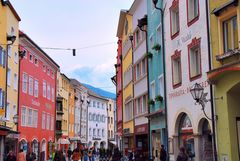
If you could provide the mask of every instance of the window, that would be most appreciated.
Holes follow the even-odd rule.
[[[190,23],[198,17],[199,13],[199,8],[198,3],[199,3],[198,1],[200,0],[187,0],[187,9],[188,13],[187,13],[188,15],[188,25],[190,25],[189,23]]]
[[[93,107],[96,107],[96,103],[97,102],[93,101]]]
[[[48,67],[47,71],[47,75],[50,75],[50,69]]]
[[[142,113],[148,112],[147,111],[147,95],[144,95],[142,98]]]
[[[35,80],[34,87],[34,96],[37,97],[38,97],[38,80]]]
[[[46,72],[46,66],[47,65],[43,64],[43,71]]]
[[[223,22],[223,34],[224,52],[228,52],[230,50],[238,48],[239,39],[238,36],[238,29],[237,16],[235,16]]]
[[[46,118],[46,114],[44,113],[42,113],[42,129],[45,129],[46,124],[46,120],[45,120]]]
[[[55,94],[54,88],[52,86],[52,102],[54,102]]]
[[[125,106],[126,110],[125,108],[125,121],[128,121],[132,119],[133,117],[133,108],[132,101],[131,101],[125,104]]]
[[[96,129],[93,129],[93,136],[96,136]]]
[[[113,117],[111,117],[111,124],[113,124]]]
[[[111,104],[109,104],[109,111],[111,111]]]
[[[104,103],[102,103],[102,109],[104,109],[105,105],[104,107]]]
[[[21,124],[22,126],[26,126],[27,120],[26,122],[27,118],[27,114],[26,107],[22,107],[21,112]]]
[[[135,102],[136,104],[136,113],[137,115],[142,113],[141,108],[141,98],[137,98]]]
[[[108,130],[108,136],[110,139],[110,130]]]
[[[148,59],[144,58],[142,61],[142,71],[141,69],[142,73],[141,71],[143,77],[147,72],[146,69],[147,69],[146,67],[147,65],[146,60]]]
[[[5,62],[6,57],[5,59],[6,54],[4,49],[0,46],[0,65],[5,68],[6,63],[5,65],[6,61]]]
[[[32,62],[33,62],[33,55],[31,54],[29,54],[29,61]]]
[[[7,85],[10,86],[11,84],[11,70],[12,69],[8,68],[7,75]]]
[[[135,33],[135,48],[141,41],[141,32],[138,28]]]
[[[50,128],[50,115],[49,114],[45,115],[47,116],[46,121],[46,130],[49,130]]]
[[[110,117],[108,115],[108,124],[110,124]]]
[[[127,70],[124,72],[123,83],[123,87],[126,87],[132,80],[132,68],[130,65]]]
[[[173,71],[172,76],[173,82],[173,86],[177,86],[181,84],[182,79],[181,74],[181,59],[180,52],[178,52],[176,51],[174,55],[172,57],[172,73]]]
[[[97,108],[100,108],[100,104],[101,103],[97,102]]]
[[[98,129],[98,135],[100,138],[100,129]]]
[[[33,95],[33,79],[30,75],[29,78],[29,92],[28,90],[29,95]]]
[[[171,28],[171,35],[173,39],[176,35],[177,36],[178,33],[180,28],[179,25],[179,7],[178,3],[176,4],[170,8],[170,14],[171,26],[170,24]]]
[[[28,126],[32,126],[33,124],[33,110],[29,108],[28,110],[27,117],[28,115],[27,119],[28,117],[27,121],[28,123],[27,124]]]
[[[38,65],[38,59],[36,57],[34,60],[34,63],[37,67]]]
[[[7,45],[8,49],[7,53],[8,51],[8,55],[10,58],[12,53],[12,49],[11,45]]]
[[[46,82],[47,81],[43,80],[43,97],[46,98]]]
[[[105,137],[104,130],[103,128],[102,131],[102,137]]]
[[[10,120],[10,103],[7,102],[6,111],[6,120]]]
[[[160,77],[159,75],[159,92],[160,96],[162,96],[163,98],[164,94],[164,78],[162,74]]]
[[[105,123],[105,117],[106,116],[102,115],[102,122]]]
[[[28,77],[26,73],[23,73],[22,78],[23,79],[22,84],[22,92],[27,93],[27,86],[28,80],[27,82],[28,78]]]
[[[18,55],[15,51],[14,57],[14,61],[17,65],[18,61]]]
[[[135,76],[137,81],[140,77],[141,73],[141,66],[140,65],[142,64],[138,63],[135,68]]]
[[[201,63],[200,48],[200,39],[198,45],[193,46],[192,47],[190,43],[189,50],[189,61],[190,79],[195,77],[201,75]]]
[[[54,129],[54,117],[52,115],[51,120],[51,129],[49,130],[53,131]],[[73,130],[73,125],[72,127],[72,132]]]
[[[1,88],[0,90],[0,108],[2,109],[4,106],[5,99],[4,96],[4,92]]]
[[[150,85],[151,87],[151,98],[154,99],[155,99],[156,94],[155,91],[155,82],[154,81],[150,83],[152,84]]]
[[[95,121],[96,118],[94,117],[97,115],[93,114],[92,117],[92,121]]]
[[[161,34],[162,30],[161,25],[160,23],[156,30],[157,32],[156,38],[156,42],[159,42],[157,43],[161,42]]]
[[[48,84],[47,87],[47,97],[50,101],[50,96],[51,98],[50,94],[51,96],[50,84]]]
[[[93,135],[92,134],[92,131],[90,127],[89,129],[89,136]]]
[[[37,110],[33,110],[33,127],[37,128],[38,126],[38,111]]]
[[[18,77],[16,73],[14,75],[14,89],[17,90],[18,88]]]

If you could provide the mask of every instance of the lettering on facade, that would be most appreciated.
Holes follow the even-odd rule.
[[[177,39],[175,43],[174,48],[178,48],[182,46],[182,44],[186,43],[189,39],[190,41],[192,37],[191,31],[189,31],[186,35],[181,37],[182,38]]]
[[[38,102],[32,99],[32,105],[34,105],[40,107],[40,102]]]
[[[182,89],[177,90],[169,94],[169,98],[172,99],[186,94],[190,93],[190,88],[191,90],[192,86],[189,86],[189,87]],[[208,81],[203,81],[205,82],[201,82],[200,85],[204,88],[208,87],[209,85]]]

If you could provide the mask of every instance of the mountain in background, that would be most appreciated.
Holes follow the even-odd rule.
[[[88,88],[94,92],[94,93],[99,94],[97,95],[107,98],[116,100],[114,99],[116,99],[116,95],[113,93],[103,90],[99,88],[94,87],[88,84],[80,83],[83,85],[87,88]]]

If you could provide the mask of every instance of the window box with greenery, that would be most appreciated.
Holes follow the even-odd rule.
[[[161,48],[160,44],[156,43],[158,44],[156,44],[151,48],[154,50],[159,51]]]
[[[155,98],[156,101],[162,102],[163,101],[163,97],[161,95],[157,95]]]
[[[146,53],[145,52],[145,57],[150,58],[154,57],[152,56],[154,55],[150,52]]]
[[[148,102],[149,105],[154,105],[154,103],[155,103],[153,99],[150,99]]]

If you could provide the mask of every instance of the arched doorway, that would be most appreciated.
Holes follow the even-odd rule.
[[[106,149],[106,142],[104,141],[103,140],[100,144],[100,148],[102,149]]]
[[[99,144],[96,140],[94,143],[95,150],[96,148],[96,151],[99,147]]]
[[[205,118],[201,120],[199,126],[200,133],[203,135],[201,135],[200,156],[201,160],[208,161],[212,161],[213,159],[213,150],[212,137],[211,128],[209,123],[207,119],[205,119]]]
[[[34,139],[31,144],[32,150],[36,155],[36,159],[37,161],[39,157],[38,156],[38,151],[39,153],[38,148],[39,148],[38,141]]]
[[[193,129],[191,121],[187,114],[184,113],[181,117],[180,121],[179,130],[179,145],[185,147],[190,158],[194,158],[195,156],[194,142]]]
[[[27,153],[28,147],[27,148],[28,144],[27,146],[27,141],[23,139],[19,142],[19,150],[21,150],[21,149],[26,153]]]
[[[42,157],[40,157],[41,159],[39,160],[43,161],[41,160],[46,160],[46,140],[43,140],[41,146],[41,152],[40,156]]]

